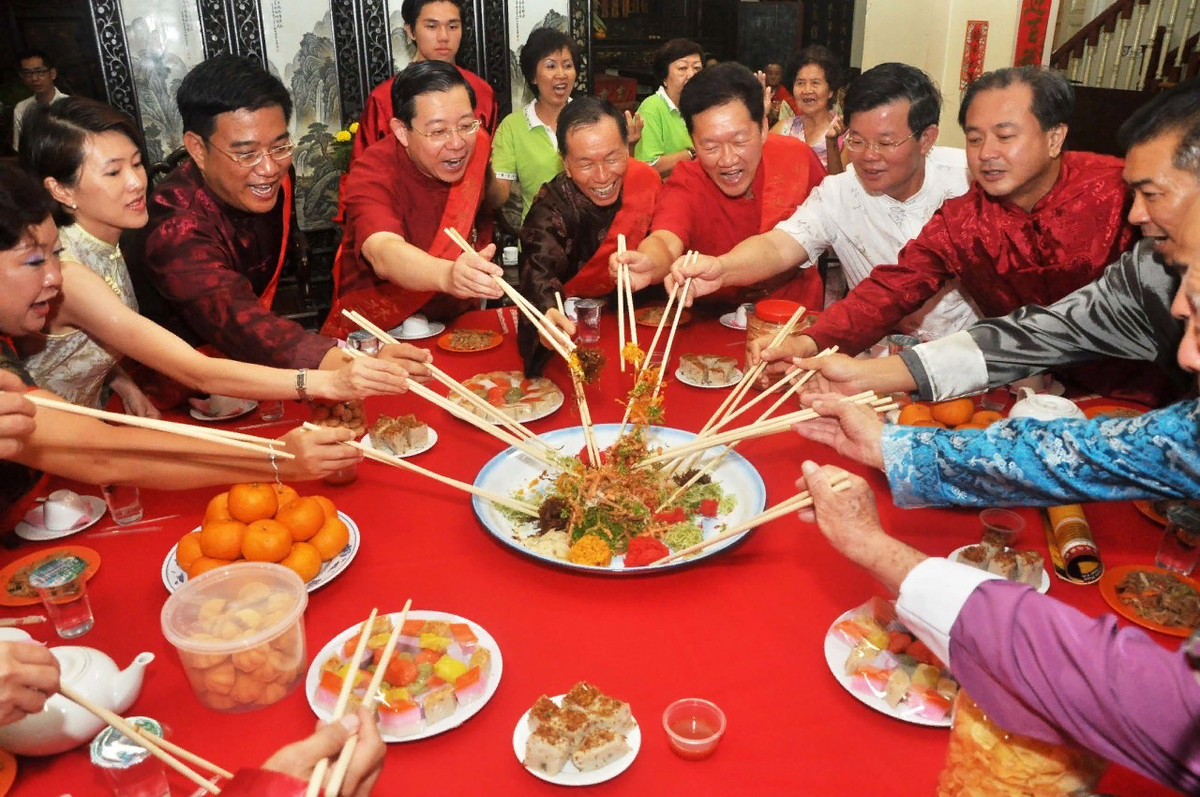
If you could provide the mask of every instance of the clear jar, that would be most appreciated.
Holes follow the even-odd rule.
[[[1085,797],[1091,794],[1109,763],[1102,758],[1073,745],[1055,745],[1007,732],[998,727],[966,693],[960,690],[956,698],[946,766],[939,777],[937,797]]]
[[[361,399],[342,402],[329,402],[318,400],[311,401],[311,422],[318,425],[339,428],[349,428],[356,439],[360,439],[366,433],[365,402]],[[324,482],[332,486],[339,486],[351,483],[357,478],[357,464],[325,476]]]
[[[765,299],[756,304],[752,313],[748,314],[746,328],[746,345],[743,369],[748,368],[750,356],[750,343],[762,337],[771,338],[785,326],[800,305],[793,301],[778,299]],[[816,313],[807,313],[790,333],[789,338],[797,338],[804,335],[804,330],[816,322]],[[755,386],[761,388],[768,387],[778,381],[780,377],[764,377],[758,379]]]

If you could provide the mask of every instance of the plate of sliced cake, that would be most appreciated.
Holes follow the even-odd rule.
[[[1050,578],[1044,567],[1044,557],[1040,552],[1033,550],[1016,550],[1006,547],[996,547],[985,542],[980,544],[963,546],[946,555],[948,559],[998,575],[1008,580],[1024,583],[1034,587],[1039,592],[1045,594],[1050,588]]]
[[[393,417],[381,414],[362,439],[363,443],[381,451],[403,458],[414,456],[429,450],[438,442],[437,432],[411,414]]]
[[[585,786],[600,783],[618,776],[631,765],[641,747],[641,732],[628,704],[606,694],[587,681],[580,681],[569,692],[553,697],[541,696],[517,723],[513,737],[514,753],[530,773],[541,779],[558,785]]]
[[[675,376],[681,383],[700,388],[722,388],[736,385],[741,379],[743,375],[736,358],[722,355],[686,353],[682,355]]]

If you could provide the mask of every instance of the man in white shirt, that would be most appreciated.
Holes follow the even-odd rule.
[[[917,68],[899,63],[885,63],[866,71],[850,85],[843,103],[847,125],[846,147],[852,167],[841,174],[827,176],[790,218],[765,233],[749,238],[721,257],[701,257],[692,265],[685,265],[686,257],[676,261],[666,284],[669,289],[691,276],[694,296],[703,296],[724,286],[752,284],[796,266],[811,267],[825,250],[832,248],[840,260],[850,288],[866,278],[876,265],[895,262],[900,249],[917,234],[945,200],[966,193],[970,180],[964,151],[936,146],[941,97],[927,75]],[[975,309],[953,283],[949,285],[901,323],[901,330],[927,341],[965,328],[979,317]]]
[[[14,150],[18,148],[20,133],[25,114],[34,107],[35,102],[44,105],[48,105],[59,99],[69,96],[58,90],[54,83],[57,73],[49,58],[44,52],[37,50],[23,51],[19,58],[19,75],[23,83],[33,92],[33,96],[19,102],[14,108],[12,145]]]

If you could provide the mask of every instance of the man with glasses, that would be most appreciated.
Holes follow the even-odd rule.
[[[924,71],[899,63],[884,63],[865,72],[848,87],[843,107],[848,124],[846,147],[853,167],[842,173],[826,177],[791,217],[766,233],[749,238],[720,257],[703,256],[692,265],[681,259],[674,267],[672,285],[692,276],[694,296],[703,296],[723,286],[751,284],[795,267],[808,268],[830,247],[836,253],[850,288],[867,278],[878,264],[895,262],[899,251],[918,233],[945,200],[965,194],[971,181],[963,151],[935,146],[941,105],[940,94]],[[977,319],[974,310],[952,281],[896,325],[900,330],[927,340],[953,333]]]
[[[389,137],[372,144],[353,164],[345,184],[345,231],[335,264],[335,301],[323,331],[337,336],[354,328],[342,314],[342,309],[356,310],[388,330],[418,311],[431,320],[448,322],[483,299],[503,296],[495,278],[504,276],[501,268],[490,261],[496,251],[491,241],[491,218],[482,203],[490,148],[489,139],[475,115],[475,95],[470,85],[453,65],[428,59],[410,65],[393,79],[392,94],[394,112]],[[451,227],[481,251],[463,252],[444,231]]]
[[[48,105],[68,95],[59,91],[54,82],[57,76],[57,72],[47,54],[39,50],[26,50],[18,56],[20,80],[33,92],[33,96],[19,102],[14,108],[12,148],[17,151],[24,116],[37,104]]]
[[[307,332],[300,324],[275,314],[271,308],[285,260],[291,217],[292,188],[291,159],[294,146],[287,129],[293,103],[283,83],[264,69],[258,58],[221,55],[197,65],[182,80],[176,96],[184,128],[184,143],[190,157],[160,182],[148,199],[149,221],[140,247],[133,241],[126,256],[133,269],[142,312],[195,346],[205,344],[236,360],[297,370],[297,391],[306,388],[306,369],[340,367],[346,362],[334,338]],[[427,353],[408,346],[386,347],[383,357],[426,361]],[[412,374],[425,372],[417,363],[403,363]],[[174,403],[159,392],[162,404]]]
[[[763,86],[745,66],[729,62],[705,69],[690,78],[680,94],[679,108],[694,142],[697,158],[676,164],[659,197],[650,232],[637,249],[611,256],[610,269],[614,271],[619,260],[629,266],[632,287],[636,290],[665,279],[672,264],[689,249],[714,258],[729,251],[745,239],[771,229],[792,214],[827,173],[807,143],[793,138],[767,133]],[[759,297],[773,291],[810,307],[821,307],[824,292],[816,270],[798,276],[780,271],[742,291],[725,291],[716,298],[737,301]]]

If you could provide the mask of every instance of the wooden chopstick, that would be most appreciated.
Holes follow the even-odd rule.
[[[234,774],[183,748],[163,738],[150,733],[144,729],[131,723],[130,725],[137,734],[147,741],[180,758],[205,769],[228,780],[233,780]]]
[[[693,280],[689,277],[684,283],[675,310],[667,340],[664,347],[661,367],[658,372],[655,387],[651,396],[651,402],[658,396],[668,364],[673,342],[684,307],[686,298]],[[692,263],[698,258],[698,253],[693,253]]]
[[[639,343],[637,334],[635,313],[629,268],[628,264],[620,263],[619,271],[624,273],[625,297],[627,301],[626,315],[629,332],[629,339],[635,346]],[[618,252],[623,253],[627,251],[625,234],[618,234]],[[617,296],[619,301],[621,297]]]
[[[363,704],[370,706],[375,702],[377,693],[408,615],[413,600],[408,599],[403,608],[400,619],[394,626],[379,660],[376,664],[376,669],[364,695]],[[355,734],[350,736],[344,744],[325,789],[325,797],[337,797],[346,774],[359,737]]]
[[[538,510],[533,506],[434,472],[355,441],[346,441],[341,444],[355,448],[362,452],[367,458],[413,472],[486,499],[511,509],[534,517],[538,517]],[[306,429],[311,425],[306,423]]]
[[[626,340],[625,333],[625,269],[623,263],[617,262],[617,299],[619,346],[618,351],[620,372],[624,374],[626,364],[624,353]],[[624,254],[625,250],[623,234],[619,234],[618,239],[617,251],[618,255]]]
[[[812,505],[813,501],[810,491],[802,491],[757,515],[725,531],[699,543],[680,550],[654,562],[653,565],[663,565],[696,553],[724,540],[798,510]],[[830,481],[833,490],[838,493],[850,488],[849,477],[844,475],[836,477]]]
[[[10,627],[37,624],[47,622],[46,615],[27,615],[22,617],[12,618],[7,618],[0,620],[0,627]]]
[[[84,407],[59,400],[54,400],[33,394],[26,394],[26,398],[39,407],[90,417],[114,423],[159,431],[227,446],[283,459],[294,459],[296,455],[283,451],[275,451],[269,445],[280,445],[263,438],[255,438],[262,444],[256,444],[230,437],[234,433],[215,434],[217,430],[201,429],[188,425],[173,422],[127,415]]]
[[[61,684],[59,688],[60,694],[84,708],[114,728],[120,731],[132,742],[142,747],[165,764],[201,788],[213,794],[220,794],[222,790],[181,762],[142,734],[130,723],[115,713],[95,703],[66,684]]]
[[[667,301],[648,350],[644,354],[641,365],[635,375],[635,385],[649,366],[653,354],[655,350],[666,320],[671,311],[678,292],[678,287],[676,284],[669,293]],[[632,400],[627,402],[617,436],[618,440],[623,434],[629,418],[634,403]]]
[[[347,676],[344,680],[334,710],[332,720],[336,722],[344,715],[353,689],[372,627],[378,611],[377,607],[372,609],[368,618],[361,627],[362,629],[347,671]],[[321,759],[316,764],[307,785],[305,797],[317,797],[329,763],[327,759]]]

